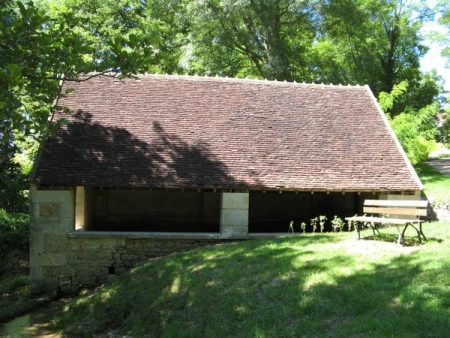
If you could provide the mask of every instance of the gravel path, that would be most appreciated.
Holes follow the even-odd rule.
[[[444,159],[433,159],[426,162],[426,163],[430,165],[441,172],[446,175],[450,175],[450,158],[446,158]]]

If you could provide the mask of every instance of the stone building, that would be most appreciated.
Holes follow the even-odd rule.
[[[58,289],[66,293],[82,286],[97,284],[147,258],[213,243],[286,233],[291,220],[297,232],[301,223],[320,215],[345,217],[360,212],[365,197],[419,198],[422,185],[370,90],[367,86],[338,86],[237,79],[181,76],[145,75],[130,79],[122,79],[95,74],[87,81],[65,83],[65,89],[71,88],[75,91],[60,98],[58,105],[71,109],[72,115],[54,111],[52,120],[67,119],[42,145],[31,178],[31,281],[33,290]]]

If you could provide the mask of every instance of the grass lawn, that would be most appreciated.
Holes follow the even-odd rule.
[[[106,332],[138,337],[447,337],[450,330],[450,246],[449,223],[437,222],[423,225],[429,241],[420,247],[403,247],[380,241],[354,241],[352,233],[328,234],[310,234],[266,240],[255,240],[200,249],[150,261],[121,276],[111,285],[103,286],[94,293],[75,299],[54,321],[55,328],[64,328],[68,336],[89,337]]]
[[[423,163],[415,166],[415,168],[424,186],[424,191],[431,203],[437,204],[446,203],[450,203],[450,176],[445,175],[441,173],[436,169],[425,163]]]

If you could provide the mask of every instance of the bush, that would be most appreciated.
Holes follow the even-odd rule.
[[[424,161],[428,158],[428,154],[438,148],[435,139],[437,131],[430,123],[432,120],[434,112],[433,107],[427,107],[415,113],[402,113],[398,115],[390,120],[391,125],[412,164],[420,163]]]
[[[0,257],[3,257],[7,255],[13,255],[19,252],[24,253],[28,253],[29,249],[29,226],[30,222],[28,214],[20,213],[8,213],[5,209],[0,209]]]
[[[407,107],[404,112],[392,115],[392,111],[395,102],[403,97],[407,94],[408,82],[404,81],[394,86],[390,93],[382,92],[379,95],[379,102],[380,106],[386,114],[395,133],[405,152],[412,164],[422,163],[428,158],[428,154],[437,148],[436,140],[439,133],[437,126],[436,114],[438,111],[438,106],[436,102],[427,105],[427,106],[420,108]]]

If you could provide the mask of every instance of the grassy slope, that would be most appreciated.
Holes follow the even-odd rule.
[[[148,262],[121,276],[112,284],[101,288],[93,294],[75,299],[55,321],[55,327],[64,328],[68,336],[85,337],[97,336],[99,332],[113,332],[127,334],[132,337],[365,337],[447,337],[450,329],[450,236],[448,229],[450,222],[436,222],[423,225],[429,241],[418,250],[386,245],[370,249],[373,242],[353,241],[351,233],[329,234],[311,234],[268,240],[257,240],[213,247],[177,254]],[[418,169],[428,196],[435,200],[449,200],[450,177],[441,175],[425,164]]]
[[[432,239],[417,252],[412,253],[406,248],[391,247],[386,250],[380,248],[373,253],[351,250],[356,242],[350,242],[350,247],[343,246],[341,241],[351,239],[352,234],[314,234],[268,240],[258,240],[229,245],[223,245],[174,255],[149,262],[120,277],[114,284],[103,287],[93,295],[77,299],[55,323],[78,337],[93,336],[98,332],[116,329],[133,337],[293,337],[310,336],[331,337],[388,337],[445,337],[450,330],[450,237],[445,230],[450,224],[434,223],[428,225],[426,234]]]

